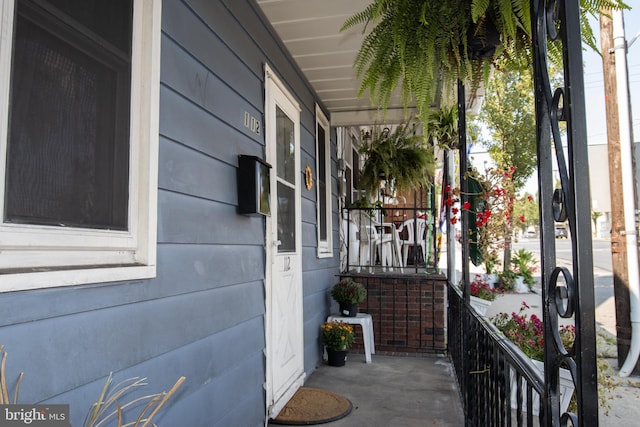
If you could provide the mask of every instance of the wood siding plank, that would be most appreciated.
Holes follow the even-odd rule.
[[[257,245],[262,247],[265,243],[264,228],[264,218],[254,216],[238,215],[236,206],[207,200],[169,191],[159,191],[158,243],[188,243],[234,245]]]

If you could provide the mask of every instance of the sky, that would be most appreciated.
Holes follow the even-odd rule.
[[[605,116],[604,89],[602,58],[588,47],[583,53],[586,115],[588,144],[606,144],[607,140]],[[640,143],[640,37],[628,48],[627,61],[633,130],[633,140]],[[625,37],[628,44],[640,31],[640,0],[627,1],[633,8],[623,12],[625,27]],[[490,163],[490,159],[482,146],[474,146],[471,152],[472,161],[476,167],[482,170],[485,162]],[[537,177],[535,173],[523,190],[533,194],[537,193]],[[591,23],[599,46],[600,41],[598,20],[594,18]],[[597,167],[597,161],[608,162],[607,158],[601,159],[590,159],[590,168]]]

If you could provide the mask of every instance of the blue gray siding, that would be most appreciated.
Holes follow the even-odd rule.
[[[310,165],[315,172],[315,96],[252,0],[167,0],[163,1],[160,112],[157,275],[155,279],[0,294],[0,341],[9,353],[7,368],[10,381],[22,370],[25,375],[20,388],[20,401],[27,403],[46,402],[71,404],[72,426],[80,426],[92,399],[96,399],[106,376],[113,370],[116,381],[135,376],[148,377],[146,392],[168,389],[180,375],[188,378],[157,422],[165,427],[257,426],[264,425],[265,403],[264,315],[265,219],[236,214],[236,166],[239,153],[264,157],[264,132],[257,136],[244,126],[244,111],[262,120],[264,105],[263,63],[267,62],[289,86],[301,106],[301,168]],[[309,374],[320,361],[319,325],[328,314],[331,301],[327,290],[337,279],[337,211],[333,214],[334,258],[317,259],[315,186],[311,192],[302,187],[302,206],[305,369]],[[335,131],[331,131],[333,180],[335,190]]]

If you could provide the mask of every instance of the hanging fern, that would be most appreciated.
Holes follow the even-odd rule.
[[[457,147],[458,143],[458,117],[457,104],[450,107],[443,107],[433,111],[428,114],[427,119],[424,125],[425,134],[431,139],[433,143],[444,149],[453,149]]]
[[[369,91],[373,104],[385,109],[393,93],[398,89],[406,109],[412,103],[416,104],[420,120],[425,123],[436,96],[441,89],[444,99],[450,102],[453,98],[455,83],[460,79],[467,82],[472,90],[487,80],[491,68],[499,58],[505,64],[518,67],[531,66],[531,29],[530,0],[374,0],[366,9],[348,18],[343,25],[342,30],[363,24],[365,32],[372,24],[371,32],[367,34],[354,62],[355,69],[361,81],[360,94]],[[581,0],[582,14],[582,32],[585,43],[596,49],[597,44],[587,18],[587,14],[597,15],[601,8],[629,8],[619,0]],[[551,59],[560,60],[558,49],[550,46]],[[494,47],[496,40],[500,45]]]
[[[363,145],[360,150],[366,157],[361,171],[359,184],[360,188],[366,191],[368,196],[376,197],[382,178],[386,181],[388,188],[402,192],[430,186],[433,180],[435,169],[435,162],[433,154],[433,147],[425,146],[421,135],[415,135],[413,125],[405,124],[397,127],[393,130],[377,127],[373,129],[371,141]]]

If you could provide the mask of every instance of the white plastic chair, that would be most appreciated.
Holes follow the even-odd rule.
[[[407,267],[409,248],[415,248],[419,247],[426,262],[426,239],[427,221],[422,218],[413,218],[405,221],[399,231],[403,233],[402,243],[403,265]]]
[[[344,251],[344,254],[340,254],[345,258],[343,262],[341,258],[341,268],[342,271],[350,269],[351,265],[356,265],[359,261],[359,251],[358,228],[353,220],[348,221],[343,218],[341,228],[341,240],[343,247],[340,249]],[[342,268],[345,264],[347,268]]]
[[[362,265],[368,265],[370,273],[374,271],[376,258],[376,254],[379,254],[381,264],[386,272],[387,266],[392,272],[394,264],[394,258],[398,260],[398,265],[402,268],[400,256],[398,235],[393,224],[381,223],[377,221],[364,211],[352,211],[351,216],[351,220],[356,224],[358,232],[359,248],[359,260],[357,271],[360,272]]]

